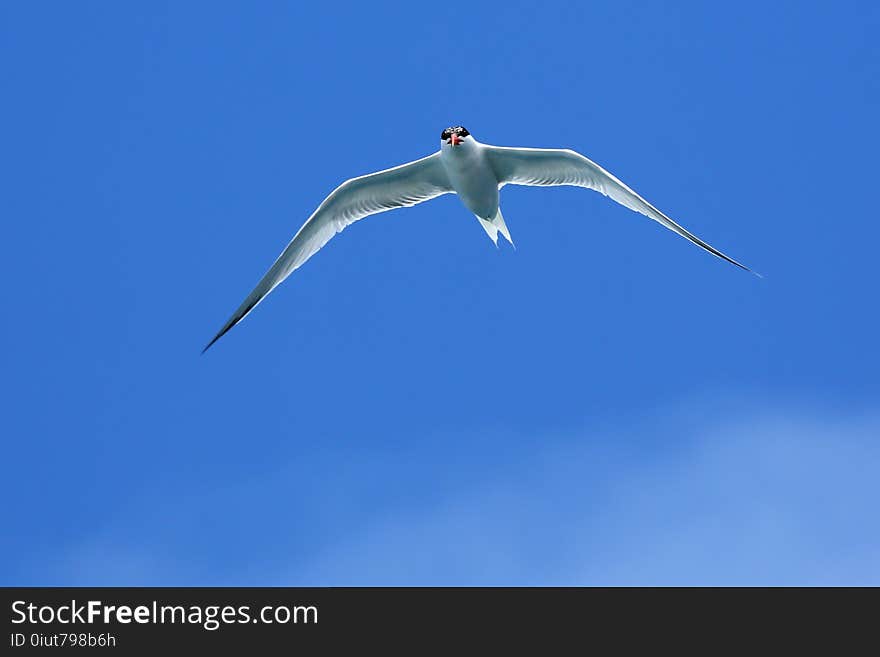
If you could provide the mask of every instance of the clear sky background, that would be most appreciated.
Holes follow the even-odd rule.
[[[870,2],[359,3],[5,2],[0,7],[2,286],[2,441],[0,583],[45,585],[638,584],[880,584],[880,310],[878,304],[877,118],[880,114],[880,10]],[[602,164],[696,234],[765,275],[763,281],[709,255],[654,223],[591,191],[505,187],[501,202],[518,250],[495,248],[455,196],[363,220],[333,240],[203,357],[202,349],[329,190],[345,179],[430,154],[450,124],[462,124],[486,144],[574,148]]]

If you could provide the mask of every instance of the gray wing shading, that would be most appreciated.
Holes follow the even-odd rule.
[[[439,152],[427,157],[389,169],[348,180],[334,190],[302,226],[258,284],[204,349],[203,353],[258,305],[272,290],[320,249],[336,234],[352,223],[367,216],[402,207],[412,206],[453,191],[440,159]]]
[[[542,149],[487,146],[489,158],[500,184],[512,184],[534,186],[546,186],[569,185],[587,188],[600,192],[626,207],[652,219],[716,256],[748,271],[752,270],[719,251],[678,224],[605,169],[579,153],[566,149]]]

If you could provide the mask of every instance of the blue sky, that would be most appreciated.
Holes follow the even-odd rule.
[[[880,584],[880,376],[876,187],[880,94],[880,11],[873,3],[544,3],[406,3],[351,7],[289,3],[19,3],[0,6],[3,258],[3,458],[0,571],[2,584]],[[572,188],[505,188],[501,204],[518,249],[495,249],[455,196],[364,220],[337,237],[203,357],[199,352],[325,195],[342,180],[429,154],[449,124],[462,124],[487,144],[575,148],[603,165],[702,238],[766,276],[751,277],[596,193]]]

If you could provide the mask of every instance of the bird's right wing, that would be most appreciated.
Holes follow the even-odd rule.
[[[401,207],[411,206],[454,191],[437,152],[427,157],[389,169],[348,180],[334,190],[303,225],[262,279],[206,347],[203,353],[246,315],[279,284],[347,226],[364,217]]]
[[[716,256],[746,270],[751,270],[714,248],[674,221],[601,166],[575,151],[563,149],[514,148],[486,146],[489,159],[500,184],[508,184],[546,186],[569,185],[587,188],[600,192],[628,208],[652,219]]]

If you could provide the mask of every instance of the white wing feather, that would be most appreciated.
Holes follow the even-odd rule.
[[[364,217],[402,207],[412,206],[453,191],[438,153],[389,169],[348,180],[334,190],[303,225],[262,279],[206,347],[203,352],[240,321],[281,282],[319,250],[335,235],[351,224]]]
[[[654,220],[716,256],[746,270],[751,270],[719,251],[678,224],[605,169],[577,152],[565,149],[510,148],[506,147],[486,146],[489,159],[500,184],[511,184],[537,186],[571,185],[595,190],[623,205]]]

